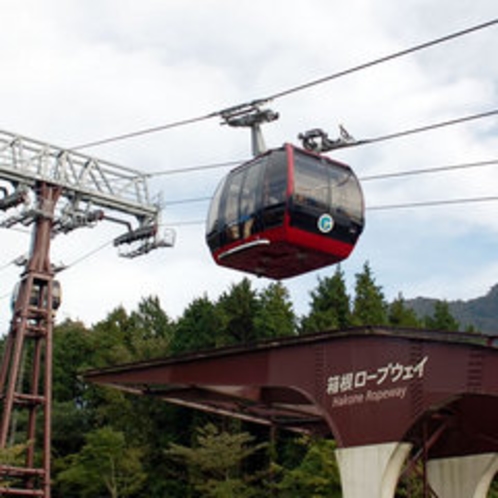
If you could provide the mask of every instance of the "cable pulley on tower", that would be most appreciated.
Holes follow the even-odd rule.
[[[339,138],[334,140],[329,138],[327,133],[320,129],[312,129],[306,132],[299,134],[298,137],[302,142],[305,149],[313,152],[320,153],[355,145],[359,145],[362,141],[358,141],[352,137],[342,125],[339,125],[340,134]]]
[[[221,115],[224,121],[222,124],[226,124],[233,127],[247,127],[251,128],[252,152],[254,156],[264,153],[267,149],[261,129],[262,124],[274,121],[279,118],[279,114],[269,109],[261,109],[260,105],[265,101],[260,101],[238,106],[222,111]]]
[[[61,215],[54,224],[52,232],[53,234],[64,233],[66,234],[76,229],[84,227],[93,227],[100,221],[104,219],[105,215],[104,210],[100,209],[96,209],[92,210],[88,208],[87,210],[76,209],[72,203],[68,203],[62,211]]]
[[[120,256],[129,258],[133,258],[147,253],[154,249],[162,247],[172,247],[175,242],[175,235],[174,231],[167,229],[162,237],[158,234],[158,224],[152,225],[145,225],[133,230],[130,226],[128,231],[114,239],[113,244],[120,249]],[[124,245],[133,245],[135,248],[128,250],[124,250],[120,247]]]
[[[24,186],[19,186],[10,194],[8,190],[9,189],[2,187],[0,189],[5,194],[0,200],[0,210],[5,211],[11,208],[16,207],[21,204],[27,203],[28,199],[28,189]]]

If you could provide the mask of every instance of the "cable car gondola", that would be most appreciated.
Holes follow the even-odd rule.
[[[292,277],[342,261],[350,255],[364,227],[364,203],[360,185],[354,173],[350,167],[327,157],[286,143],[282,147],[259,154],[253,159],[232,170],[221,182],[212,199],[207,222],[206,239],[214,260],[219,265],[274,279],[282,279]]]

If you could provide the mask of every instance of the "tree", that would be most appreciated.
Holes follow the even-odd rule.
[[[25,458],[26,451],[28,444],[19,444],[6,448],[0,448],[0,463],[5,465],[12,466],[20,466]],[[8,487],[12,484],[10,478],[2,478],[0,475],[0,487]]]
[[[425,317],[425,324],[426,328],[434,330],[457,331],[459,330],[460,326],[459,322],[452,316],[450,311],[449,306],[447,301],[436,301],[434,308],[434,312],[432,316]]]
[[[90,333],[81,322],[68,320],[54,328],[53,369],[53,394],[55,399],[60,402],[64,402],[71,401],[78,402],[83,395],[85,388],[80,377],[80,372],[90,366],[90,359],[93,351],[90,339]]]
[[[351,320],[350,299],[346,289],[344,274],[340,266],[337,266],[333,277],[318,278],[318,287],[310,293],[311,299],[311,309],[309,315],[303,319],[301,326],[302,332],[315,332],[330,329],[338,329],[346,328],[351,325]]]
[[[400,293],[396,299],[389,305],[388,316],[389,324],[393,326],[400,327],[408,327],[419,328],[421,325],[419,320],[415,312],[410,308],[405,305],[405,301],[401,293]]]
[[[259,305],[255,318],[254,316],[255,335],[257,339],[280,337],[294,335],[296,332],[296,317],[294,313],[288,290],[279,281],[271,284],[259,293]]]
[[[223,323],[221,315],[217,307],[205,296],[198,298],[189,304],[177,322],[173,339],[171,345],[171,353],[176,354],[204,349],[212,348],[223,345],[222,331]]]
[[[243,473],[241,469],[242,463],[251,456],[266,447],[267,443],[254,444],[254,437],[246,432],[233,433],[222,430],[213,424],[209,423],[202,427],[197,428],[193,447],[188,447],[172,443],[166,453],[167,457],[186,466],[192,483],[195,489],[204,497],[222,498],[259,496],[249,484],[260,476],[251,476]]]
[[[142,487],[146,478],[141,462],[144,452],[139,448],[128,447],[123,433],[116,431],[110,427],[103,427],[87,434],[85,444],[79,453],[66,457],[66,468],[57,475],[57,486],[63,496],[77,496],[83,498],[93,498],[107,496],[114,498],[136,496]]]
[[[353,323],[358,326],[365,325],[385,325],[388,323],[387,316],[387,305],[381,287],[377,286],[368,262],[365,262],[362,272],[356,274],[355,295],[353,310]]]
[[[257,339],[256,329],[254,319],[259,310],[259,303],[256,292],[251,287],[251,283],[248,278],[244,278],[239,284],[233,284],[228,292],[223,293],[220,297],[217,304],[223,324],[223,344],[217,344],[220,345],[245,344],[253,342]]]
[[[339,498],[342,496],[339,472],[337,463],[335,457],[335,442],[327,439],[321,439],[311,440],[305,437],[301,439],[301,444],[306,446],[307,450],[302,460],[299,465],[292,469],[287,469],[279,468],[283,476],[281,481],[277,486],[280,496],[287,498],[316,497],[325,498]]]
[[[134,354],[135,359],[148,359],[154,357],[164,356],[168,351],[174,332],[174,328],[168,316],[161,307],[160,302],[158,297],[151,296],[141,300],[138,306],[138,310],[132,312],[129,318],[130,324],[128,328],[130,332],[130,347]]]
[[[81,378],[81,372],[92,366],[93,349],[91,344],[90,331],[81,322],[67,320],[54,328],[53,367],[53,407],[52,416],[53,422],[52,443],[58,455],[63,456],[78,451],[84,442],[84,436],[91,426],[92,411],[88,409],[86,397],[88,388]]]
[[[105,319],[93,326],[91,337],[91,341],[93,364],[93,368],[100,368],[133,361],[134,357],[132,343],[131,325],[128,313],[121,305],[109,313]]]

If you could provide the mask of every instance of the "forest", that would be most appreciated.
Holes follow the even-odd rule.
[[[437,302],[432,315],[420,319],[407,307],[402,295],[389,304],[369,265],[365,263],[355,278],[353,296],[348,295],[344,273],[339,265],[329,276],[318,278],[316,286],[309,294],[309,312],[304,316],[296,316],[288,292],[281,282],[272,283],[260,291],[255,291],[247,277],[231,286],[214,302],[203,296],[193,299],[178,319],[172,321],[155,296],[144,297],[135,310],[129,312],[120,307],[110,311],[105,319],[89,327],[77,321],[67,320],[57,325],[54,331],[52,465],[54,498],[215,497],[329,497],[340,498],[341,494],[339,475],[333,452],[334,440],[309,437],[172,406],[155,399],[130,395],[122,392],[84,383],[82,373],[91,369],[286,336],[322,331],[329,333],[352,326],[375,325],[451,330],[460,328],[445,302]],[[397,497],[422,497],[417,479],[409,476],[398,485]],[[14,465],[23,449],[23,441],[0,453],[0,459]],[[498,498],[498,487],[489,495]],[[27,422],[19,417],[19,428]]]

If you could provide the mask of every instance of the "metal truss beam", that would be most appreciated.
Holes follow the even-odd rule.
[[[71,150],[61,148],[5,131],[0,131],[0,178],[16,184],[25,184],[32,187],[36,182],[42,181],[62,187],[62,196],[71,199],[77,198],[84,202],[89,202],[100,207],[109,208],[139,217],[149,218],[157,216],[158,208],[150,201],[145,175],[141,172],[105,161]]]

